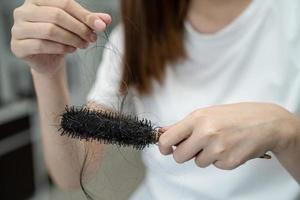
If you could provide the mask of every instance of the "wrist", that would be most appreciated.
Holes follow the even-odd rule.
[[[286,115],[282,119],[280,123],[277,123],[278,127],[277,130],[278,136],[279,134],[278,140],[275,147],[273,151],[276,155],[281,154],[285,154],[283,153],[291,150],[297,147],[297,145],[300,145],[300,118],[292,113],[285,111],[289,113],[285,113]]]
[[[33,77],[33,79],[42,79],[44,81],[48,80],[50,81],[54,81],[63,80],[65,76],[66,72],[65,73],[65,68],[64,64],[60,64],[63,66],[59,66],[56,71],[50,73],[40,72],[37,70],[33,68],[30,68],[31,73]]]

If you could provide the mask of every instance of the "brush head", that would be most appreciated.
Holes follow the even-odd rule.
[[[150,145],[157,143],[158,137],[158,129],[154,128],[149,120],[144,119],[140,120],[137,117],[129,115],[125,115],[114,112],[104,111],[91,110],[84,106],[80,107],[66,106],[64,113],[61,116],[61,122],[59,130],[62,135],[66,135],[73,138],[88,140],[88,141],[95,140],[107,144],[115,144],[119,146],[130,146],[136,149],[141,150]]]

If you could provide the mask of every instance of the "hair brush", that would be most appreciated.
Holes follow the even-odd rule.
[[[121,114],[116,112],[100,110],[91,110],[84,106],[80,107],[70,106],[66,106],[64,113],[61,116],[61,122],[59,130],[62,135],[66,135],[72,138],[82,139],[89,140],[95,140],[103,143],[110,144],[115,144],[119,146],[130,146],[136,149],[141,150],[150,145],[157,143],[162,130],[159,127],[155,128],[149,120],[145,119],[141,119],[141,120],[134,116]]]
[[[80,107],[70,106],[66,106],[64,113],[61,116],[61,126],[59,129],[62,135],[66,135],[72,138],[91,140],[95,140],[107,144],[115,144],[119,146],[129,146],[136,149],[141,150],[150,145],[158,142],[160,136],[164,131],[160,127],[154,128],[150,120],[144,119],[139,119],[135,116],[121,114],[116,112],[100,110],[91,110],[84,106]],[[271,155],[265,154],[259,158],[271,159]]]

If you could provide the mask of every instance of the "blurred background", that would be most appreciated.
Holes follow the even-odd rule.
[[[53,185],[48,175],[44,164],[40,139],[40,135],[36,101],[34,90],[29,69],[23,62],[14,57],[10,50],[10,33],[13,22],[12,14],[14,9],[22,4],[23,0],[2,0],[0,3],[0,200],[20,200],[24,199],[37,200],[42,200],[53,199],[57,200],[80,199],[86,199],[81,190],[75,191],[61,191]],[[93,180],[86,186],[91,195],[96,199],[107,200],[105,199],[118,200],[128,199],[129,196],[143,178],[144,170],[138,152],[127,149],[119,149],[115,147],[111,147],[107,152],[103,163],[99,172]],[[95,73],[97,70],[101,57],[102,47],[94,48],[92,45],[89,49],[77,52],[68,57],[68,78],[70,90],[72,98],[72,104],[79,105],[84,104],[86,95],[95,79]],[[86,0],[84,1],[79,1],[83,6],[91,10],[100,12],[106,12],[112,15],[113,19],[113,23],[109,28],[108,33],[119,22],[119,4],[118,0]],[[97,42],[99,47],[107,41],[100,37]]]

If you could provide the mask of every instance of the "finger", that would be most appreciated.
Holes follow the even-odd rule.
[[[92,13],[87,16],[87,23],[92,25],[93,29],[99,31],[104,31],[107,25],[111,24],[112,20],[110,16],[111,15],[109,15],[105,13]]]
[[[227,162],[221,161],[217,160],[219,161],[214,162],[213,165],[218,168],[221,169],[226,170],[230,170],[231,168],[225,163]]]
[[[162,154],[164,155],[168,155],[172,154],[174,149],[172,148],[174,147],[163,148],[163,145],[159,145],[159,149]],[[168,126],[160,128],[160,138],[161,136],[161,135],[165,133],[170,127],[173,127],[171,126]]]
[[[49,23],[35,23],[25,22],[15,27],[14,32],[14,36],[15,38],[20,40],[27,39],[44,39],[59,43],[66,45],[72,46],[78,48],[86,48],[89,44],[85,41],[84,41],[74,34],[56,25]]]
[[[173,146],[177,145],[182,141],[187,138],[191,135],[193,129],[186,119],[184,119],[168,129],[161,137],[160,139],[162,139],[163,143],[167,146]]]
[[[203,168],[207,167],[217,161],[217,159],[216,155],[212,154],[210,150],[209,151],[209,147],[205,148],[204,148],[202,152],[201,152],[196,156],[195,161],[196,165]]]
[[[173,153],[174,160],[178,163],[183,163],[187,161],[192,159],[194,157],[206,146],[206,141],[203,141],[206,139],[201,140],[200,137],[197,136],[197,134],[193,133],[191,136],[179,144],[175,149]]]
[[[235,169],[241,165],[243,163],[239,164],[232,164],[227,161],[220,160],[219,162],[219,160],[215,162],[214,161],[213,165],[220,169],[227,170],[231,170]]]
[[[112,23],[112,19],[111,16],[105,13],[95,13],[95,15],[96,15],[102,19],[105,23],[107,25],[108,25]]]
[[[27,39],[25,40],[13,40],[12,43],[12,48],[17,57],[24,58],[31,55],[44,54],[63,54],[75,52],[76,48],[58,43],[46,40],[34,39]],[[26,51],[23,50],[26,49]]]
[[[186,120],[182,120],[182,121],[178,123],[170,128],[163,134],[160,136],[159,141],[159,146],[162,153],[169,153],[172,147],[173,146],[177,145],[183,140],[190,136],[192,131],[192,127],[190,125]]]
[[[235,152],[226,152],[221,158],[214,162],[214,165],[219,168],[221,169],[228,170],[232,170],[236,168],[245,163],[248,159],[247,159],[241,154],[239,154]]]
[[[47,6],[60,8],[64,10],[88,26],[96,31],[104,31],[103,26],[106,25],[102,18],[100,18],[100,16],[93,13],[87,10],[80,5],[80,4],[73,0],[50,0],[52,1],[44,0],[32,0],[36,5],[41,6]],[[96,20],[100,20],[98,21],[96,23]]]
[[[86,16],[86,21],[87,21],[86,23],[90,25],[92,29],[96,31],[100,31],[100,32],[105,30],[106,26],[107,26],[105,22],[95,14],[93,13]]]
[[[37,22],[42,22],[52,23],[57,25],[75,34],[80,37],[84,40],[91,42],[95,42],[97,36],[89,27],[72,16],[63,10],[59,8],[54,7],[42,6],[38,7],[36,6],[32,6],[33,8],[29,11],[24,12],[22,16],[22,17],[24,21]],[[46,15],[44,14],[47,13]]]
[[[162,147],[160,144],[159,146],[159,150],[161,153],[161,154],[165,155],[169,155],[173,153],[174,150],[173,147]]]

